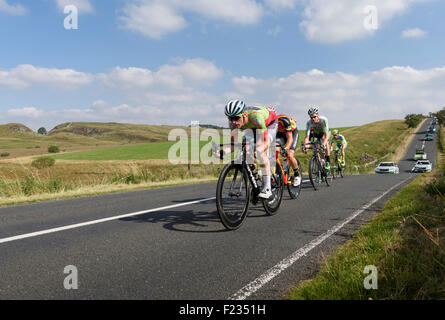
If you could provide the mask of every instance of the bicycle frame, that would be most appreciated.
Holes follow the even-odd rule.
[[[284,185],[288,186],[287,172],[284,171],[283,166],[279,157],[281,151],[276,150],[276,162],[279,167],[280,167],[281,171],[283,174],[283,179]],[[278,144],[276,146],[281,148],[281,150],[283,150],[282,146]],[[284,161],[288,161],[287,159]],[[288,164],[289,166],[289,163]]]
[[[252,171],[250,167],[247,163],[247,144],[246,140],[243,140],[242,143],[220,144],[219,147],[223,147],[228,145],[240,147],[241,145],[241,163],[240,165],[248,174],[250,185],[253,190],[253,194],[255,198],[256,198],[261,191],[259,187]],[[232,180],[232,183],[230,189],[232,191],[233,185],[236,180],[238,172],[237,171]],[[212,142],[212,152],[214,153],[217,149],[217,145]],[[230,195],[238,196],[231,191],[230,191]],[[240,190],[239,195],[241,193],[242,185],[240,185]],[[232,161],[233,162],[237,162],[240,160]],[[259,199],[252,199],[254,201]]]
[[[321,163],[321,158],[319,157],[323,157],[324,160],[325,158],[325,153],[323,149],[318,145],[322,144],[317,140],[316,142],[310,142],[306,144],[304,144],[305,146],[308,145],[314,146],[312,149],[314,150],[313,155],[312,157],[316,158],[319,164]]]

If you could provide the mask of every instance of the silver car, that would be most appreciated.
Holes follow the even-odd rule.
[[[376,173],[382,173],[399,174],[399,169],[396,163],[392,162],[382,162],[376,167],[375,172]]]
[[[432,163],[428,160],[419,160],[412,169],[412,172],[431,172],[432,170]]]

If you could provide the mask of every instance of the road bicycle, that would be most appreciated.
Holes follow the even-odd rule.
[[[334,150],[334,160],[332,168],[333,177],[336,178],[339,176],[343,178],[345,174],[346,169],[346,165],[342,165],[343,156],[341,154],[339,155],[340,150],[338,149],[336,150]]]
[[[274,174],[271,173],[271,188],[272,196],[268,199],[263,199],[258,197],[262,189],[263,184],[262,177],[259,172],[256,164],[247,164],[247,150],[246,139],[242,143],[230,144],[237,148],[241,147],[241,153],[239,159],[231,162],[225,165],[220,173],[217,184],[216,197],[217,211],[223,225],[229,230],[236,230],[241,226],[247,216],[250,202],[255,205],[261,202],[267,214],[272,215],[276,214],[281,204],[284,189],[283,176],[283,172],[281,169],[275,170]],[[213,152],[217,150],[217,145],[213,145]],[[229,145],[227,144],[220,144],[219,148]]]
[[[286,158],[283,146],[281,144],[277,144],[277,146],[276,157],[277,168],[279,167],[283,173],[283,182],[287,187],[289,195],[292,199],[296,199],[300,195],[303,181],[302,180],[303,176],[302,173],[302,169],[300,161],[296,157],[295,160],[297,161],[298,167],[297,169],[293,169]],[[299,185],[294,185],[295,176],[299,176],[301,179]],[[280,154],[284,157],[283,162],[282,163],[279,156]]]
[[[306,144],[302,143],[302,147],[312,146],[313,154],[310,160],[309,165],[309,178],[314,190],[318,190],[320,186],[323,181],[325,182],[327,186],[330,186],[332,182],[333,176],[331,172],[326,171],[325,166],[326,161],[325,159],[326,155],[324,146],[322,146],[320,141],[316,140],[315,142],[310,142]]]

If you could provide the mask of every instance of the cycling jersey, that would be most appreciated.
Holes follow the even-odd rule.
[[[331,141],[331,145],[334,144],[336,144],[339,148],[344,144],[345,149],[348,145],[347,141],[346,140],[343,135],[338,135],[338,138],[332,137]]]
[[[327,118],[323,116],[319,116],[319,121],[318,123],[314,123],[311,118],[307,123],[306,128],[307,136],[310,136],[311,134],[316,137],[321,137],[325,133],[329,132],[328,120]]]
[[[252,129],[261,134],[266,134],[268,129],[267,127],[275,121],[277,117],[275,112],[273,109],[260,106],[256,106],[254,107],[247,107],[244,112],[247,116],[247,123],[241,127],[241,130]],[[236,128],[230,121],[229,124],[230,129],[234,129]]]
[[[293,120],[290,116],[284,115],[279,115],[277,116],[278,124],[278,132],[280,133],[293,132],[297,128],[295,120]]]
[[[295,120],[293,120],[290,116],[284,115],[278,115],[277,118],[278,122],[278,126],[277,141],[280,144],[284,147],[286,144],[288,139],[286,133],[292,133],[293,141],[290,147],[290,150],[296,151],[299,138],[299,136]]]

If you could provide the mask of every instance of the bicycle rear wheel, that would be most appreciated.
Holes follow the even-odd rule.
[[[222,224],[229,230],[235,230],[239,228],[246,218],[248,211],[250,196],[249,180],[248,179],[247,173],[241,165],[237,164],[227,164],[223,169],[220,174],[217,185],[216,197],[217,209]]]
[[[333,177],[335,180],[338,176],[340,172],[340,169],[338,161],[337,155],[334,156],[334,161],[332,166],[331,168],[333,175]]]
[[[341,161],[339,160],[341,159],[338,160],[339,174],[342,178],[344,178],[346,167],[347,166],[344,166],[340,163],[343,161],[343,157]]]
[[[330,171],[326,171],[326,169],[323,169],[324,175],[324,180],[327,186],[330,186],[332,183],[333,178],[334,180],[333,175],[332,167]]]
[[[263,199],[263,206],[267,214],[272,216],[277,213],[282,201],[284,186],[283,173],[280,166],[277,163],[276,169],[276,173],[271,176],[271,185],[272,197],[268,199]]]
[[[312,157],[309,164],[309,178],[314,190],[318,190],[320,186],[322,180],[320,164],[319,163],[315,157]]]
[[[296,160],[298,164],[298,168],[294,169],[290,166],[288,166],[287,173],[286,172],[287,182],[287,186],[288,192],[291,198],[295,199],[300,195],[302,187],[303,180],[302,169],[300,161],[297,158]],[[300,183],[298,185],[294,186],[294,180],[296,176],[301,178],[300,179]]]

